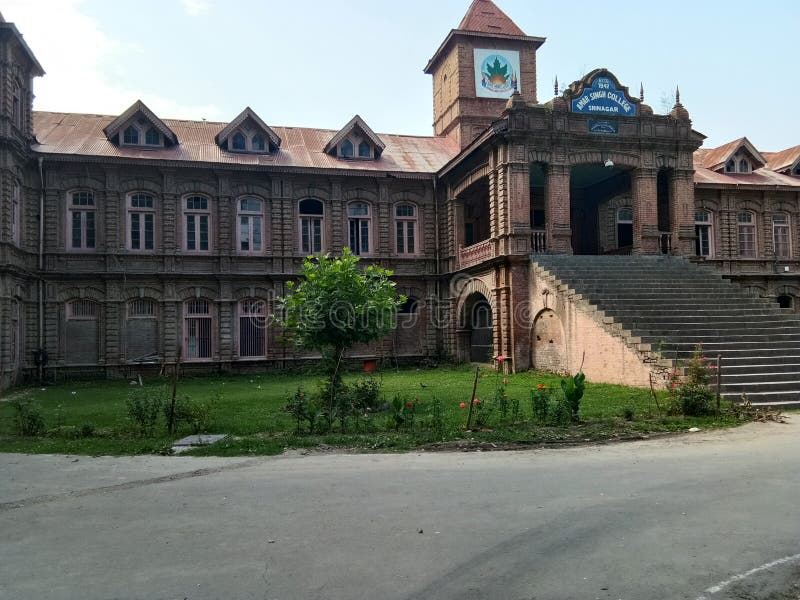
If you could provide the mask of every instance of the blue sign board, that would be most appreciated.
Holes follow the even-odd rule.
[[[618,122],[614,120],[602,119],[589,119],[588,124],[589,133],[604,134],[618,134]]]
[[[609,116],[637,116],[637,106],[629,101],[623,91],[618,89],[612,79],[605,77],[598,77],[592,83],[591,87],[585,88],[579,96],[571,101],[571,112]]]

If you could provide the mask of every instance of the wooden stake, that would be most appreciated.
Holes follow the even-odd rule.
[[[471,425],[471,421],[473,412],[473,406],[479,377],[480,367],[476,367],[474,382],[471,396],[469,402],[469,407],[468,416],[466,424],[466,429],[469,430]]]
[[[716,399],[716,415],[718,416],[720,411],[721,391],[721,378],[722,356],[718,353],[716,360],[716,386],[717,390]]]

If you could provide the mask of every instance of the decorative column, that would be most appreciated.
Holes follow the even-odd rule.
[[[632,172],[633,229],[633,254],[660,254],[658,223],[657,190],[657,171],[653,169],[638,168]]]
[[[695,251],[694,213],[695,209],[694,198],[694,172],[690,170],[674,170],[671,177],[670,217],[672,240],[672,252],[677,255],[684,256],[693,256]]]
[[[546,243],[548,252],[558,254],[573,254],[571,243],[570,201],[570,169],[569,165],[549,164],[547,168],[547,178],[545,196],[545,211]]]

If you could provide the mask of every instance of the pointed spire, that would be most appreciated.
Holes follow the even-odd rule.
[[[639,95],[640,101],[644,102],[644,93],[643,84],[644,83],[640,82],[640,91]]]
[[[557,75],[556,75],[554,83],[554,96],[558,96],[559,94],[559,86],[558,79]]]
[[[680,93],[679,86],[676,86],[676,91],[675,96],[676,104],[680,104]]]

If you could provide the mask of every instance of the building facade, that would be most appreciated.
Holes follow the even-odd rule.
[[[800,146],[775,153],[760,152],[745,138],[707,151],[678,97],[670,114],[658,115],[607,69],[597,69],[541,102],[536,86],[536,51],[546,40],[527,35],[489,0],[474,0],[457,29],[450,31],[425,68],[433,78],[434,136],[377,135],[358,115],[337,131],[269,125],[248,107],[228,123],[161,119],[140,101],[117,117],[32,111],[32,82],[45,73],[13,24],[0,22],[0,155],[2,159],[0,218],[0,388],[36,374],[45,355],[48,371],[114,376],[181,360],[189,371],[234,371],[279,367],[309,358],[288,344],[269,318],[306,256],[350,248],[366,262],[392,268],[398,289],[410,299],[399,313],[397,331],[374,345],[352,349],[355,356],[418,360],[435,355],[482,362],[502,353],[512,371],[538,366],[568,371],[570,365],[537,363],[534,327],[538,306],[531,283],[532,254],[665,254],[689,257],[712,265],[788,310],[796,312],[800,293]]]

